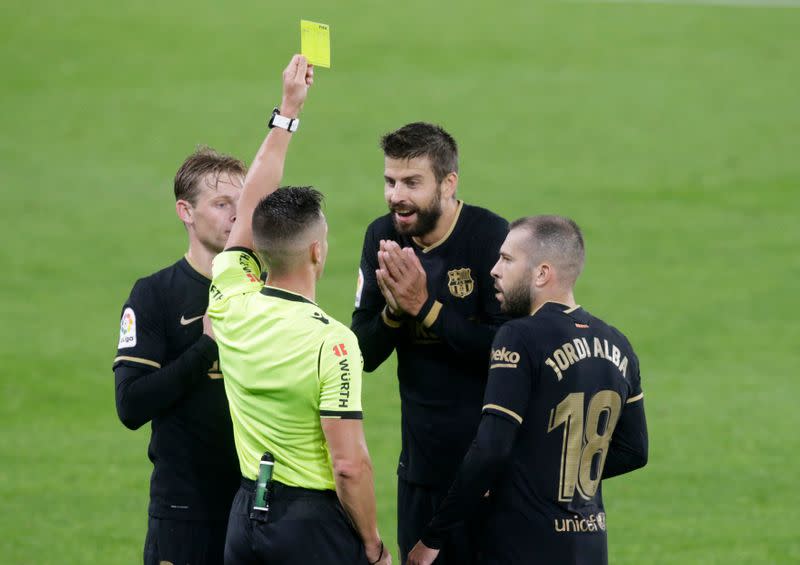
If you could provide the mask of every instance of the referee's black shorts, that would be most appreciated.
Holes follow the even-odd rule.
[[[290,487],[274,481],[268,519],[266,523],[250,518],[256,482],[242,478],[242,484],[234,499],[230,515],[225,546],[225,565],[273,565],[310,563],[322,565],[368,565],[362,542],[347,517],[334,491],[321,491]]]

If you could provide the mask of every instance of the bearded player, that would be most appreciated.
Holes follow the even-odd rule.
[[[534,216],[515,221],[500,251],[500,257],[492,271],[503,310],[515,318],[500,329],[494,341],[488,382],[479,429],[446,500],[442,503],[407,561],[412,565],[428,565],[435,559],[441,542],[463,517],[476,511],[477,505],[490,490],[483,564],[528,565],[560,563],[607,565],[607,526],[602,494],[602,481],[644,466],[647,462],[648,440],[638,359],[625,335],[576,304],[573,289],[584,263],[584,240],[576,222],[560,216]]]
[[[384,154],[384,196],[390,212],[372,222],[366,230],[359,274],[359,285],[352,325],[364,356],[365,371],[373,371],[396,350],[401,401],[402,445],[398,466],[398,538],[402,563],[444,497],[479,423],[492,338],[504,319],[489,274],[507,230],[507,221],[488,210],[467,204],[458,198],[458,150],[454,138],[440,127],[426,123],[412,123],[384,136],[381,143]],[[441,538],[439,563],[471,564],[480,550],[473,544],[482,528],[479,517],[462,522]]]

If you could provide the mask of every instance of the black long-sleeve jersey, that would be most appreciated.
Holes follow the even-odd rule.
[[[491,355],[491,365],[479,431],[449,493],[423,537],[424,543],[436,548],[449,528],[473,508],[488,489],[492,490],[485,547],[487,563],[511,564],[560,563],[607,564],[606,521],[602,497],[601,480],[642,467],[647,461],[648,444],[638,360],[625,335],[579,307],[572,308],[556,303],[546,303],[533,315],[504,324],[495,338]]]
[[[117,410],[122,423],[134,430],[151,420],[152,426],[148,455],[154,466],[151,477],[149,514],[154,517],[190,520],[225,520],[241,478],[234,444],[230,414],[219,367],[216,343],[202,332],[202,319],[208,304],[210,282],[183,258],[171,266],[136,282],[122,310],[119,345],[114,363]]]
[[[399,476],[407,481],[430,486],[445,486],[450,483],[474,435],[479,422],[488,366],[487,358],[496,330],[506,318],[501,314],[490,273],[508,229],[507,221],[488,210],[460,203],[458,214],[449,233],[440,241],[426,248],[419,247],[411,238],[398,234],[389,215],[378,218],[367,228],[359,271],[359,285],[352,325],[363,353],[366,371],[373,371],[396,349],[398,360],[398,375],[401,399],[402,447],[398,469]],[[377,284],[375,272],[378,268],[377,254],[380,240],[394,240],[403,247],[412,247],[425,269],[429,299],[415,318],[393,319],[385,310],[386,303]]]

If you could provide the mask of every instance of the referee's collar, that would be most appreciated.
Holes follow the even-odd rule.
[[[287,290],[265,285],[260,292],[266,296],[273,297],[296,302],[303,302],[317,306],[314,302],[299,294]]]

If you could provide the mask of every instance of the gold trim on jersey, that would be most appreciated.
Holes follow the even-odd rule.
[[[455,216],[449,228],[442,238],[436,242],[426,247],[423,246],[419,241],[417,237],[412,238],[414,242],[422,248],[422,253],[427,253],[446,242],[454,230],[460,216],[460,214],[463,208],[463,201],[458,200],[458,205]]]
[[[567,310],[564,310],[563,313],[571,313],[581,307],[580,304],[570,308],[566,304],[556,301],[545,301],[533,310],[530,315],[533,316],[542,308],[547,304],[550,303],[556,304],[567,307]]]
[[[119,356],[114,359],[114,363],[122,361],[129,361],[138,363],[150,366],[157,368],[161,368],[161,364],[147,359],[129,356]]]
[[[402,325],[402,323],[394,320],[389,317],[386,310],[386,306],[381,312],[381,317],[384,323],[388,326],[392,328],[400,328]]]
[[[430,310],[423,320],[422,325],[427,328],[430,328],[436,321],[439,315],[442,308],[442,303],[436,300]]]
[[[642,399],[644,395],[643,392],[631,398],[627,399],[626,404],[632,403]]]
[[[208,371],[208,379],[222,379],[224,376],[220,369],[219,362],[218,360],[213,363],[211,367]]]
[[[494,404],[488,404],[483,406],[482,410],[491,409],[499,411],[504,413],[508,415],[517,420],[520,425],[523,421],[523,418],[515,412],[511,410],[501,406]]]

